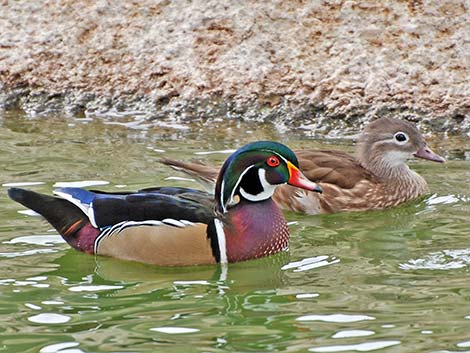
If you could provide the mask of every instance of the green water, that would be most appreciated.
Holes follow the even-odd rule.
[[[79,119],[71,117],[26,118],[14,113],[0,113],[1,212],[0,239],[0,351],[13,352],[289,352],[470,352],[470,145],[467,138],[436,136],[430,139],[432,147],[449,159],[445,165],[413,160],[410,165],[428,180],[432,193],[423,199],[391,210],[305,217],[289,213],[287,219],[299,222],[292,225],[290,251],[273,257],[220,267],[162,268],[85,255],[70,249],[50,227],[38,217],[17,213],[25,209],[6,198],[7,185],[24,185],[37,191],[50,193],[56,183],[82,182],[109,191],[164,185],[200,186],[192,181],[172,179],[181,175],[156,163],[161,156],[187,159],[196,158],[213,163],[221,163],[227,156],[223,151],[257,139],[280,140],[295,148],[332,148],[353,151],[352,139],[314,139],[315,133],[306,129],[287,131],[284,126],[227,120],[200,121],[189,124],[172,121],[157,123],[133,116],[109,120],[105,118]]]

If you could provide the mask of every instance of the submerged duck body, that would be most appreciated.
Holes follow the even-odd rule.
[[[272,198],[281,208],[307,214],[331,213],[347,211],[360,211],[389,208],[419,197],[429,192],[426,180],[407,166],[406,161],[413,156],[436,162],[444,162],[443,158],[434,153],[427,145],[425,139],[414,125],[405,121],[389,118],[380,118],[368,125],[361,134],[358,143],[356,157],[341,151],[327,150],[305,150],[295,151],[299,160],[300,168],[307,178],[317,183],[322,189],[324,193],[318,194],[296,190],[288,185],[278,187]],[[210,182],[214,182],[214,177],[217,173],[217,168],[197,163],[189,163],[166,159],[161,162],[182,171]]]
[[[240,149],[227,159],[216,182],[215,195],[196,190],[176,187],[151,188],[129,193],[108,193],[77,188],[63,188],[55,190],[56,197],[14,187],[8,191],[10,198],[37,212],[47,219],[71,246],[86,253],[109,256],[122,259],[167,266],[176,266],[233,262],[251,259],[274,254],[287,248],[289,239],[289,231],[283,215],[271,198],[277,186],[286,183],[312,191],[321,191],[316,184],[305,178],[298,168],[298,162],[294,153],[284,145],[269,141],[252,143]]]

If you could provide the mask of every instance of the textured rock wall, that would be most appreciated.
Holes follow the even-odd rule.
[[[377,115],[396,114],[414,116],[435,121],[434,125],[442,130],[470,131],[470,4],[468,0],[401,1],[397,0],[369,1],[315,0],[311,1],[238,1],[228,2],[212,0],[115,1],[61,0],[56,1],[4,0],[0,5],[0,103],[5,108],[20,107],[33,114],[52,109],[72,112],[118,109],[141,109],[153,112],[155,117],[177,114],[188,117],[227,114],[272,119],[282,116],[293,121],[319,115],[346,120],[367,119]]]

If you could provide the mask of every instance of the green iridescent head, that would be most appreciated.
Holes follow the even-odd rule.
[[[225,212],[232,206],[238,203],[238,200],[242,199],[254,202],[262,201],[270,198],[274,192],[277,185],[288,183],[308,190],[317,191],[321,191],[317,185],[307,179],[299,170],[298,160],[293,151],[286,146],[277,142],[267,141],[260,141],[251,143],[239,149],[228,158],[221,169],[217,182],[215,191],[217,207],[218,211]]]

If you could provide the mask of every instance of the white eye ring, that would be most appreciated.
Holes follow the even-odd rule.
[[[408,135],[405,133],[400,131],[394,134],[394,138],[395,142],[401,145],[407,143],[409,139]]]

